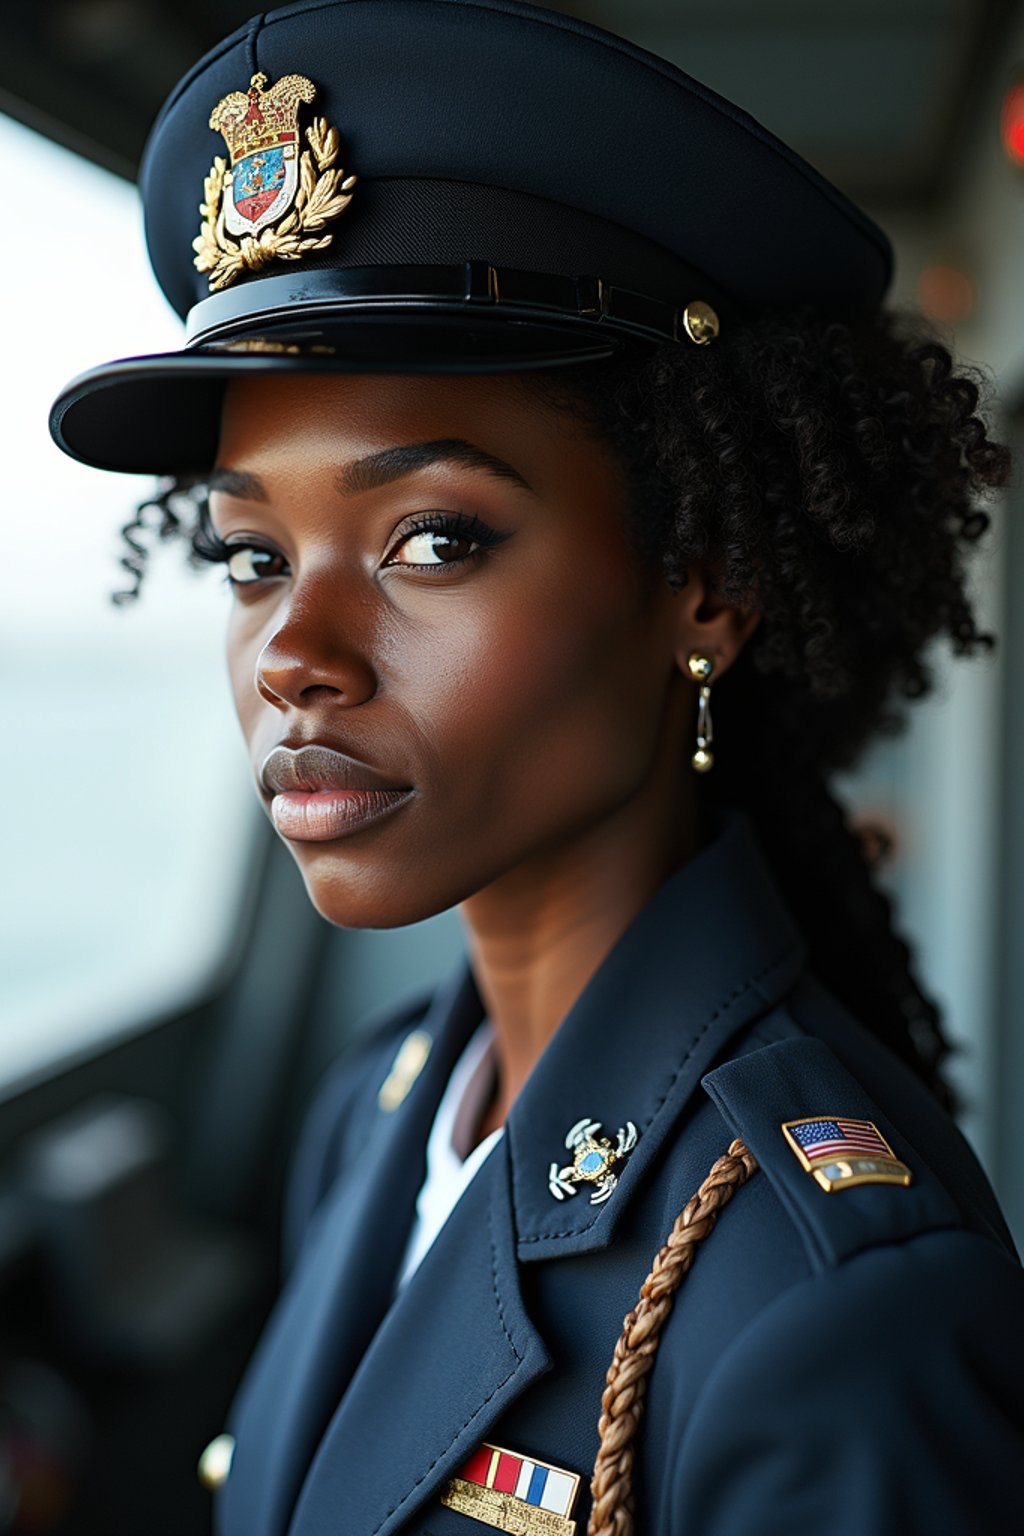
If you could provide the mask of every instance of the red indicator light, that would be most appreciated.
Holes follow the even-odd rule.
[[[1008,158],[1016,165],[1024,167],[1024,78],[1017,81],[1008,91],[1004,99],[1001,114],[1001,138],[1004,150]]]

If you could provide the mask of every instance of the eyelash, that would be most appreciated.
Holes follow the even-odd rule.
[[[494,529],[482,522],[476,514],[452,513],[435,513],[421,515],[405,532],[394,547],[395,552],[410,538],[419,533],[435,532],[468,540],[481,547],[453,560],[433,562],[402,562],[406,569],[435,572],[482,558],[492,549],[511,535]],[[226,542],[215,533],[207,518],[206,524],[193,540],[193,548],[200,558],[211,563],[226,563],[240,550],[260,551],[276,558],[284,558],[260,545],[243,541]],[[227,571],[222,580],[234,589],[254,588],[265,583],[259,579],[243,582],[238,581]]]

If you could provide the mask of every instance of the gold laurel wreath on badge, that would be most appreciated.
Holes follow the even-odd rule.
[[[223,134],[231,157],[230,169],[223,156],[216,156],[204,183],[204,201],[198,206],[202,221],[200,233],[192,242],[197,270],[209,273],[210,290],[225,288],[245,270],[258,271],[273,260],[293,261],[331,244],[333,233],[317,234],[349,205],[357,178],[336,164],[340,150],[340,133],[322,117],[316,117],[304,133],[309,147],[298,158],[297,172],[292,168],[298,152],[298,112],[300,102],[312,102],[316,88],[305,76],[285,75],[266,91],[266,75],[253,75],[248,93],[236,91],[221,99],[210,116],[209,126]],[[268,162],[281,179],[281,189],[269,206],[272,220],[261,227],[267,217],[266,210],[251,218],[234,199],[233,182],[240,176],[259,177]],[[239,239],[232,239],[226,223],[230,216]]]

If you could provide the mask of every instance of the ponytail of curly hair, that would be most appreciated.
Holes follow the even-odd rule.
[[[995,644],[976,624],[967,592],[967,558],[991,521],[977,501],[1010,479],[1011,452],[990,438],[978,411],[987,376],[958,365],[920,314],[882,309],[842,319],[801,308],[773,309],[729,329],[701,349],[673,344],[519,378],[525,389],[583,421],[617,451],[634,491],[629,524],[641,567],[679,589],[700,563],[724,600],[760,610],[761,620],[740,656],[715,687],[716,766],[702,790],[748,811],[809,947],[810,967],[863,1023],[918,1072],[949,1111],[959,1107],[941,1067],[951,1050],[938,1009],[914,976],[912,951],[894,928],[891,902],[875,883],[865,847],[828,787],[832,774],[853,767],[872,739],[904,730],[907,702],[926,695],[934,685],[925,650],[934,639],[946,636],[957,656],[970,656]],[[136,597],[146,554],[133,535],[153,512],[160,539],[188,533],[191,563],[202,563],[214,546],[202,483],[195,479],[171,482],[142,505],[124,532],[132,551],[122,562],[136,579],[135,590],[112,595],[115,602]]]
[[[906,705],[934,687],[925,649],[944,635],[958,657],[992,649],[994,637],[978,629],[966,589],[968,556],[991,522],[977,501],[1010,479],[1011,451],[990,438],[977,412],[988,381],[982,370],[959,367],[920,314],[880,309],[842,321],[805,307],[767,312],[699,350],[667,346],[630,364],[590,364],[541,385],[551,401],[572,399],[597,432],[614,444],[636,489],[632,513],[638,554],[678,588],[696,562],[705,566],[721,598],[761,610],[760,625],[715,690],[715,769],[706,779],[713,794],[747,809],[809,946],[811,968],[868,1027],[920,1074],[951,1113],[960,1106],[940,1067],[953,1048],[943,1032],[939,1010],[914,976],[911,950],[894,927],[891,901],[875,883],[863,836],[854,831],[828,785],[832,774],[853,767],[871,741],[906,729]]]

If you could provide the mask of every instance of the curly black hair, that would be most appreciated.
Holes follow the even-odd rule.
[[[828,787],[831,776],[854,765],[872,739],[904,730],[907,702],[932,690],[928,645],[944,635],[958,656],[992,648],[994,637],[978,629],[967,590],[967,557],[991,522],[978,501],[1010,481],[1011,451],[991,438],[979,411],[992,384],[983,369],[960,365],[920,312],[880,308],[843,319],[796,307],[774,309],[728,329],[702,349],[670,345],[520,378],[525,387],[584,422],[617,451],[633,490],[629,527],[642,568],[680,588],[699,562],[725,599],[761,610],[761,621],[735,664],[715,687],[715,767],[700,790],[747,809],[809,946],[810,967],[864,1023],[917,1071],[951,1113],[960,1105],[941,1068],[951,1050],[937,1006],[915,978],[912,951],[896,930],[891,901],[877,884],[866,843]],[[111,595],[121,602],[136,597],[145,561],[145,547],[133,537],[153,512],[161,539],[187,532],[194,565],[213,558],[216,544],[200,479],[164,484],[123,530],[132,552],[122,562],[136,578],[135,589]]]

